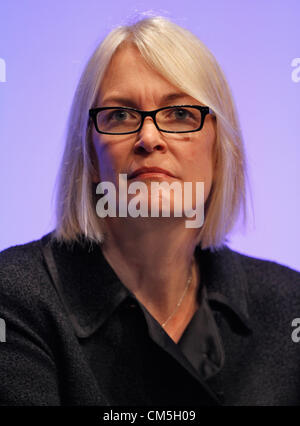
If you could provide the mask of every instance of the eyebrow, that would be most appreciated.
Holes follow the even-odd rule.
[[[105,106],[109,104],[110,103],[115,103],[130,107],[137,108],[139,107],[137,103],[130,98],[119,96],[115,95],[117,96],[110,96],[106,98],[101,103]],[[171,93],[161,97],[159,104],[160,106],[165,104],[166,105],[170,102],[172,102],[182,98],[190,96],[185,93]]]

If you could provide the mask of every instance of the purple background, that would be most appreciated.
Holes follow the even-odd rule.
[[[6,62],[6,82],[0,82],[0,141],[1,145],[0,168],[0,250],[12,245],[23,243],[38,238],[53,228],[53,189],[64,142],[65,125],[73,94],[81,71],[96,43],[103,38],[112,27],[127,22],[139,13],[149,10],[149,3],[154,13],[163,15],[194,32],[213,52],[226,74],[238,108],[248,159],[253,202],[254,218],[250,216],[246,232],[235,232],[230,239],[230,247],[250,255],[274,260],[300,270],[299,244],[300,240],[299,222],[300,142],[300,83],[292,80],[292,59],[300,57],[300,2],[296,0],[264,0],[250,1],[226,0],[145,1],[129,0],[123,1],[75,0],[0,0],[0,57]]]

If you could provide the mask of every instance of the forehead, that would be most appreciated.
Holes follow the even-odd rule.
[[[99,100],[100,104],[106,106],[121,102],[114,102],[119,99],[130,98],[136,103],[144,103],[146,99],[150,102],[161,103],[163,96],[166,103],[176,99],[184,98],[192,100],[190,96],[184,93],[165,78],[148,64],[134,45],[130,44],[121,45],[114,55],[105,73],[100,87],[99,96]]]
[[[112,84],[118,86],[126,82],[131,83],[131,76],[134,75],[135,76],[139,74],[144,79],[148,77],[153,77],[162,78],[157,71],[150,67],[142,56],[137,48],[132,44],[127,43],[125,44],[121,44],[112,57],[111,61],[104,75],[101,86],[105,88]],[[122,80],[125,79],[125,82]]]

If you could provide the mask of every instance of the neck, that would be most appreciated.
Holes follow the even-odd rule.
[[[184,223],[173,219],[161,218],[142,218],[132,220],[127,218],[111,218],[106,222],[105,237],[102,249],[104,255],[124,285],[132,291],[135,295],[147,308],[159,322],[164,323],[168,316],[173,312],[185,289],[191,272],[191,281],[177,314],[170,320],[170,324],[174,322],[187,306],[195,306],[199,280],[199,272],[193,258],[194,251],[196,246],[196,237],[199,229],[184,228]]]

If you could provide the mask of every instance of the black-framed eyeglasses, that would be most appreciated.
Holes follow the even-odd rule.
[[[196,132],[201,130],[203,126],[205,118],[208,114],[216,115],[209,107],[196,105],[175,105],[164,107],[150,111],[143,111],[128,107],[102,107],[90,109],[89,114],[94,124],[97,131],[102,134],[120,135],[136,133],[140,131],[147,116],[151,117],[157,129],[160,131],[168,133],[181,133]]]

